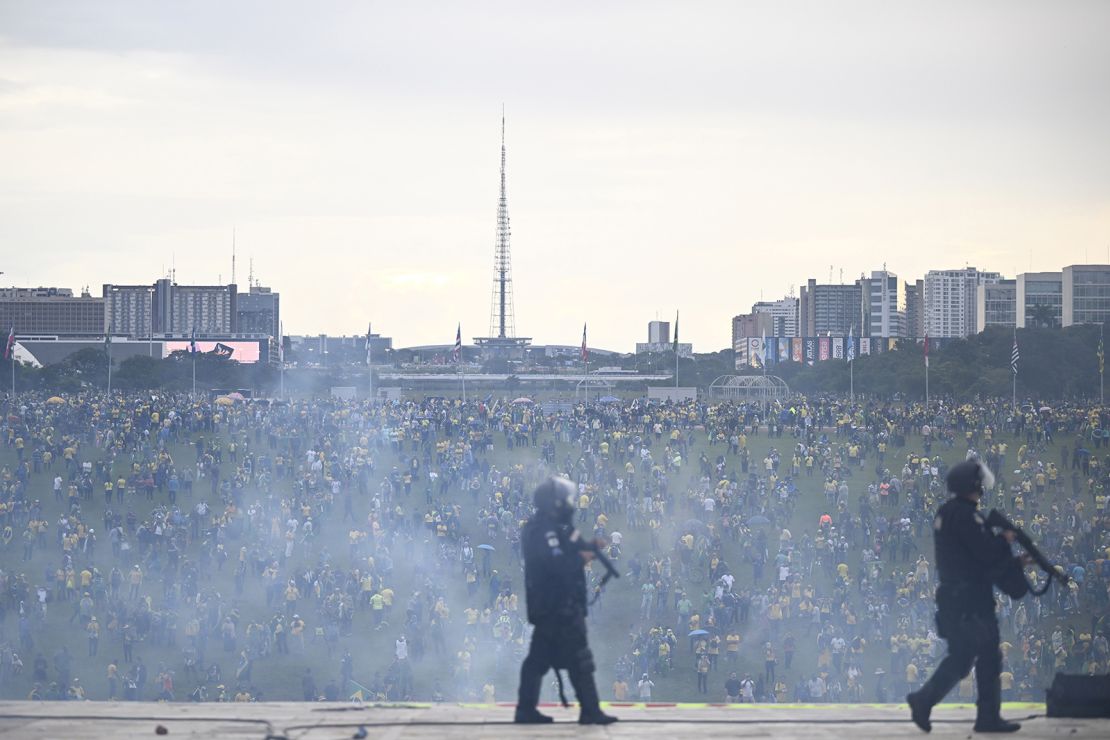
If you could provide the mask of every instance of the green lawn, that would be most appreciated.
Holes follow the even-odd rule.
[[[413,581],[412,572],[424,549],[418,538],[409,552],[393,552],[396,565],[391,585],[397,592],[394,620],[388,627],[375,631],[366,612],[356,614],[354,634],[340,641],[340,651],[330,657],[322,642],[308,641],[308,650],[255,662],[253,682],[266,699],[299,699],[300,677],[306,667],[311,668],[321,689],[329,677],[339,678],[339,657],[345,647],[355,653],[355,679],[368,684],[376,671],[384,671],[390,662]],[[599,668],[598,679],[603,698],[609,698],[615,660],[628,650],[630,629],[638,620],[639,586],[624,579],[611,582],[603,599],[603,610],[591,621],[592,641]],[[120,644],[104,634],[98,657],[88,658],[85,634],[69,624],[71,605],[51,603],[45,626],[35,634],[36,648],[50,658],[59,645],[66,644],[75,658],[73,674],[85,685],[91,699],[107,697],[105,674],[108,658],[123,657]],[[52,495],[49,475],[34,477],[30,497],[42,499],[51,528],[49,548],[37,549],[32,563],[21,563],[22,548],[18,536],[0,556],[0,564],[7,572],[27,573],[31,583],[42,583],[44,568],[59,561],[52,530],[61,510]],[[656,676],[655,700],[699,701],[684,631],[675,658],[676,669],[670,676]],[[797,484],[803,490],[790,527],[798,540],[804,531],[813,531],[824,506],[820,474],[808,480],[803,474]],[[135,652],[145,660],[153,681],[162,662],[175,671],[177,700],[186,699],[194,684],[184,676],[180,647],[185,638],[179,637],[178,648],[137,645]],[[445,689],[452,687],[453,658],[436,659],[429,643],[426,659],[414,665],[414,699],[429,699],[433,682],[439,680]],[[347,527],[340,524],[341,507],[336,507],[314,546],[328,546],[339,567],[347,566]],[[103,496],[95,493],[92,501],[83,503],[84,517],[100,535],[96,564],[106,575],[113,562],[106,534],[102,531]],[[741,671],[762,672],[761,626],[753,621],[742,628]],[[813,642],[804,637],[805,626],[793,629],[799,643],[793,670],[786,675],[790,687],[800,671],[808,675],[816,664]],[[238,604],[244,618],[268,619],[261,585],[248,579],[246,592]],[[697,473],[697,458],[703,449],[711,460],[726,450],[722,447],[708,448],[701,434],[679,479],[672,480],[671,491],[681,491]],[[748,440],[754,468],[773,443],[783,454],[784,469],[788,464],[794,440],[788,436],[775,440],[755,435]],[[232,596],[234,559],[239,542],[230,542],[231,558],[221,572],[211,572],[200,587]],[[626,530],[623,514],[612,516],[611,527],[625,533],[625,558],[651,550],[645,533]],[[738,545],[726,541],[724,557],[737,577],[737,590],[751,583],[751,567],[742,559]],[[510,658],[501,672],[493,677],[499,701],[515,698],[517,661]],[[30,689],[33,654],[23,654],[24,672],[2,689],[5,698],[24,698]],[[219,639],[210,639],[207,660],[221,663],[225,685],[233,686],[236,655],[220,650]],[[450,575],[452,620],[461,625],[463,608],[469,603],[458,570]],[[499,434],[493,460],[499,467],[528,460],[539,451],[531,449],[506,450]],[[876,667],[887,666],[889,655],[886,643],[869,646],[865,700],[872,699],[870,674]],[[502,545],[494,555],[493,567],[512,576],[515,591],[521,592],[520,571]],[[469,497],[458,496],[464,512],[463,521],[475,544],[483,541]],[[484,679],[486,671],[492,673],[493,656],[487,647],[474,656],[475,676]],[[870,480],[871,461],[852,478],[852,503]],[[888,467],[900,466],[906,451],[920,449],[916,438],[903,451],[893,447],[888,453]],[[720,701],[725,673],[712,674],[708,701]],[[177,464],[192,464],[196,456],[188,446],[171,449]],[[423,483],[416,485],[406,508],[424,510]],[[400,462],[385,449],[376,461],[379,474]],[[959,445],[950,450],[934,446],[950,463],[963,459],[964,449]],[[4,627],[4,637],[17,642],[16,616],[10,612]],[[299,607],[311,630],[316,624],[313,607],[304,599]],[[129,503],[140,519],[152,508],[144,497]],[[691,598],[697,605],[706,583],[689,583]],[[12,449],[0,449],[0,464],[9,465],[15,460]],[[358,521],[365,521],[367,502],[355,501]],[[560,442],[556,457],[559,462],[574,451]],[[923,539],[917,546],[932,560],[932,542]],[[819,593],[832,591],[815,569]],[[198,480],[196,498],[207,495],[207,482]],[[854,577],[859,558],[857,548],[848,562]],[[1045,460],[1059,460],[1056,448],[1045,451]],[[184,607],[178,620],[179,632],[186,620]],[[766,588],[773,569],[769,566],[763,584]],[[674,526],[690,518],[683,511]],[[768,537],[773,555],[777,536]],[[673,540],[669,535],[660,539],[665,547]],[[484,583],[476,598],[485,601]],[[302,548],[298,547],[295,558],[303,561]],[[545,700],[552,700],[554,693],[545,689]],[[225,456],[224,474],[232,469]],[[657,459],[663,443],[655,443]],[[1011,460],[1019,444],[1013,443]],[[154,693],[148,684],[147,698]]]

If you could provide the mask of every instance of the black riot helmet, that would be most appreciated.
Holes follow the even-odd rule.
[[[570,524],[573,520],[575,496],[577,492],[577,486],[571,481],[564,477],[550,477],[540,484],[534,492],[533,499],[537,512],[544,516],[562,524]]]
[[[957,464],[951,468],[946,477],[947,489],[955,495],[964,496],[980,494],[994,486],[995,478],[991,471],[980,461],[973,459],[969,459]]]

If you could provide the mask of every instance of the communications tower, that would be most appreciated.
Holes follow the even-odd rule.
[[[503,110],[501,132],[500,185],[497,213],[497,222],[495,242],[494,269],[489,337],[474,337],[475,344],[480,347],[485,357],[501,357],[507,359],[518,359],[522,357],[524,350],[531,342],[531,338],[516,336],[512,281],[510,238],[511,234],[507,203],[506,172],[505,120]]]

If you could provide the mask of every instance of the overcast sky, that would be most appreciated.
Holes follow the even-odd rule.
[[[591,345],[627,351],[646,338],[646,321],[681,314],[681,339],[706,352],[729,346],[730,317],[758,300],[782,297],[810,277],[847,281],[886,265],[904,279],[967,264],[1007,274],[1107,259],[1110,248],[1110,1],[974,2],[519,2],[208,2],[0,0],[0,282],[67,287],[152,281],[175,265],[179,283],[230,282],[232,230],[238,244],[238,283],[245,287],[251,257],[258,280],[280,291],[286,333],[362,333],[368,321],[402,345],[452,342],[458,321],[466,338],[489,332],[502,103],[507,111],[508,172],[517,331],[540,342],[576,344],[588,320]]]

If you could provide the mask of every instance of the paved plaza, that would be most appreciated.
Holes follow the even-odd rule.
[[[623,720],[606,728],[577,726],[577,709],[545,708],[557,719],[555,725],[526,727],[511,724],[512,705],[407,704],[390,706],[311,703],[190,704],[83,702],[0,702],[0,738],[60,739],[157,737],[161,726],[167,738],[206,737],[259,740],[269,738],[324,740],[355,737],[363,727],[367,738],[446,740],[450,738],[567,738],[571,737],[676,738],[774,737],[780,740],[799,738],[876,738],[925,737],[908,719],[908,709],[898,705],[647,705],[609,705],[609,710]],[[1004,716],[1024,722],[1018,738],[1110,738],[1110,720],[1045,719],[1043,704],[1007,705]],[[932,736],[971,738],[974,707],[951,705],[935,710]]]

